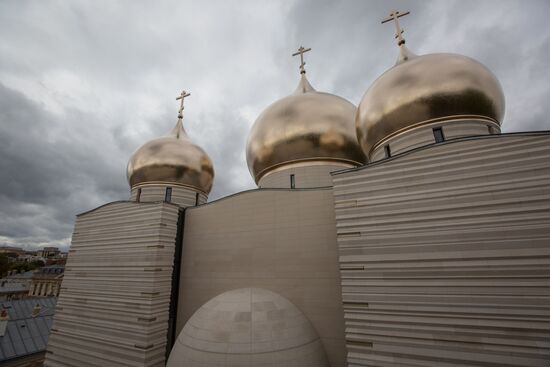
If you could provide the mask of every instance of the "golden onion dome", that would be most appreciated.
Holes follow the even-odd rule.
[[[354,119],[356,107],[348,101],[340,97],[331,94],[316,91],[310,84],[302,70],[301,79],[294,93],[275,102],[265,109],[257,119],[249,134],[246,151],[248,167],[256,183],[267,173],[282,166],[308,162],[340,162],[349,165],[360,165],[365,163],[365,157],[358,143],[355,133]]]
[[[141,147],[132,155],[127,167],[127,177],[131,187],[143,184],[165,184],[186,186],[207,194],[211,191],[214,175],[213,163],[203,149],[191,142],[184,129],[180,112],[176,126],[169,135],[152,140]]]
[[[475,60],[462,55],[441,53],[418,56],[404,52],[396,65],[387,71],[374,82],[362,98],[357,111],[356,120],[357,136],[367,156],[385,139],[408,129],[424,124],[442,120],[467,117],[484,119],[500,125],[504,114],[504,96],[500,83],[490,70]]]

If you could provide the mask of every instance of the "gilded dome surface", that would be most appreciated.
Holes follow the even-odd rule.
[[[367,157],[378,143],[390,136],[423,123],[435,122],[441,119],[450,119],[458,117],[468,117],[485,119],[500,125],[504,114],[504,97],[500,83],[492,72],[482,64],[466,56],[440,53],[417,56],[411,53],[403,56],[403,50],[408,51],[402,46],[402,55],[396,65],[387,71],[375,81],[362,98],[357,111],[356,118],[357,136]]]
[[[262,288],[243,288],[226,292],[213,298],[198,309],[186,323],[172,349],[166,367],[261,366],[266,367],[287,366],[305,366],[325,367],[329,366],[320,338],[310,322],[301,311],[288,300],[277,293]]]
[[[168,136],[155,139],[140,147],[130,158],[127,168],[127,177],[131,187],[147,183],[166,183],[187,186],[207,194],[211,191],[214,175],[213,163],[203,149],[191,142],[182,125],[182,120],[178,119],[177,125]]]
[[[310,84],[303,73],[298,87],[294,93],[277,101],[268,107],[257,119],[248,137],[246,153],[249,169],[256,182],[267,173],[276,168],[292,163],[312,161],[330,161],[342,162],[352,165],[365,164],[365,157],[360,147],[355,134],[354,118],[356,109],[354,105],[342,98],[328,93],[317,92]]]

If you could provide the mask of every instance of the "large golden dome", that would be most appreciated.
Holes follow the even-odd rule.
[[[213,163],[203,149],[191,142],[183,127],[180,117],[175,127],[169,135],[150,141],[138,149],[132,156],[128,164],[127,171],[128,180],[131,187],[142,184],[165,184],[186,186],[207,194],[211,191],[214,175]]]
[[[249,169],[256,182],[267,173],[282,166],[296,163],[313,162],[339,162],[351,165],[360,165],[365,163],[365,157],[358,143],[355,133],[354,118],[356,109],[354,105],[342,98],[331,94],[318,92],[312,87],[302,72],[300,83],[294,93],[270,105],[257,119],[249,134],[246,153]]]
[[[364,152],[369,156],[373,150],[387,139],[409,129],[427,123],[458,118],[469,118],[485,120],[500,125],[504,114],[504,97],[500,83],[492,72],[482,64],[470,58],[461,55],[440,53],[417,56],[409,52],[402,44],[401,55],[396,65],[387,71],[374,82],[363,97],[358,108],[356,118],[357,135]]]

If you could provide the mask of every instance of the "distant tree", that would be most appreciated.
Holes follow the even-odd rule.
[[[44,262],[40,260],[36,260],[29,262],[25,262],[21,261],[19,262],[11,263],[9,267],[9,270],[15,270],[19,273],[21,273],[40,268],[44,266]]]
[[[4,254],[0,254],[0,277],[4,277],[9,269],[10,269],[10,262],[8,256],[7,256]]]
[[[16,270],[18,274],[19,273],[25,272],[29,270],[30,266],[30,264],[26,262],[14,262],[16,263],[12,263],[10,267],[10,270]]]
[[[32,270],[46,266],[45,265],[45,263],[41,260],[34,260],[32,261],[31,261],[29,265],[30,265],[30,269],[28,270]]]

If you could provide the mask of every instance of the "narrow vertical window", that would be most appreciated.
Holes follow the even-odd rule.
[[[437,128],[433,128],[433,133],[435,140],[436,143],[439,143],[445,141],[445,136],[444,138],[442,127],[435,127]]]
[[[389,144],[387,145],[385,145],[384,148],[386,158],[390,158],[391,156],[391,150]]]
[[[195,198],[195,206],[198,206],[199,202],[199,194],[197,191]]]
[[[142,192],[142,188],[138,188],[136,196],[136,202],[140,202],[141,194]]]
[[[172,189],[171,187],[167,187],[165,193],[165,200],[163,201],[167,202],[171,202],[172,193]]]
[[[290,176],[290,185],[291,189],[294,189],[295,187],[295,176],[296,175],[292,174]]]

